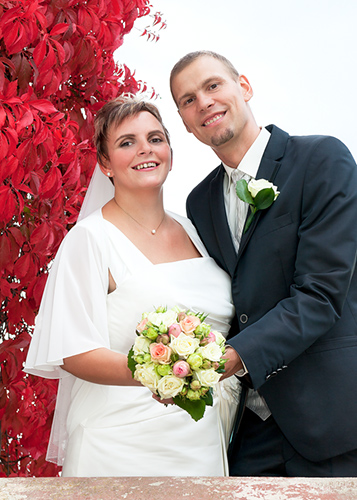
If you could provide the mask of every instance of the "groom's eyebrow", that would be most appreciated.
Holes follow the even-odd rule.
[[[199,85],[198,90],[200,90],[205,87],[210,83],[213,81],[220,80],[222,80],[222,77],[217,75],[213,75],[206,79],[202,82]],[[189,91],[182,95],[178,100],[178,104],[180,105],[182,100],[187,99],[187,98],[193,96],[191,95],[195,95],[195,92],[193,91]]]
[[[181,96],[178,100],[178,104],[180,107],[181,102],[194,94],[193,90],[192,92],[187,92]]]

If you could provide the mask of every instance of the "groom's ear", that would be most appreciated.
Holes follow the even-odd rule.
[[[186,129],[189,133],[193,133],[192,132],[184,120],[181,114],[179,109],[177,109],[177,111],[179,114],[181,118]]]
[[[246,76],[244,75],[240,75],[239,78],[238,82],[241,88],[241,89],[245,102],[248,102],[253,96],[253,90]]]

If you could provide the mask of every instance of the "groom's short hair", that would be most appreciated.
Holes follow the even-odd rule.
[[[171,71],[170,78],[170,88],[174,101],[175,99],[172,90],[172,86],[174,78],[183,70],[188,66],[194,61],[199,58],[205,56],[211,57],[216,59],[223,63],[231,74],[234,80],[237,80],[239,76],[238,72],[234,66],[227,58],[222,55],[212,51],[203,50],[189,53],[182,57],[174,66]]]

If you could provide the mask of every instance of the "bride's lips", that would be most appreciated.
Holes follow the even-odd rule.
[[[218,112],[206,118],[202,124],[203,127],[205,127],[209,126],[218,122],[224,117],[226,112]]]
[[[147,170],[155,168],[159,165],[157,162],[144,162],[132,167],[135,170]]]

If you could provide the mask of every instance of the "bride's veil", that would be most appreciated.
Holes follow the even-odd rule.
[[[96,210],[102,207],[110,200],[114,197],[114,187],[112,183],[108,177],[104,175],[100,168],[98,162],[95,168],[86,194],[78,217],[78,221],[82,220]]]

